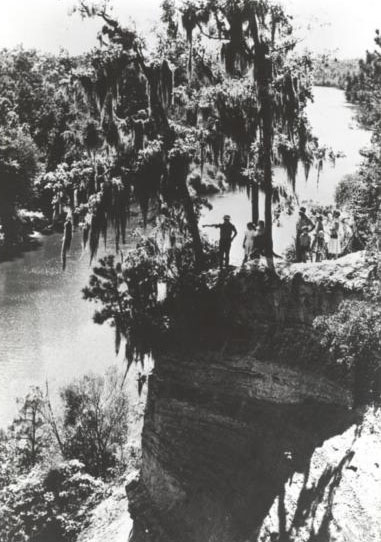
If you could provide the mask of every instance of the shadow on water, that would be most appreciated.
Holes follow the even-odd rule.
[[[26,241],[18,245],[7,247],[0,245],[0,263],[13,261],[19,258],[22,258],[25,253],[32,252],[39,249],[43,245],[42,239],[31,238]]]

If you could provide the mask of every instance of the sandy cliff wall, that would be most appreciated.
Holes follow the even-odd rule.
[[[375,451],[381,440],[369,427],[361,432],[361,416],[352,409],[351,379],[330,368],[329,360],[317,343],[311,324],[315,315],[334,309],[344,296],[354,295],[369,272],[362,260],[355,265],[333,264],[331,271],[322,281],[315,269],[312,276],[307,267],[281,270],[281,279],[268,277],[256,271],[237,277],[226,290],[221,286],[219,293],[222,307],[237,314],[248,325],[243,338],[221,337],[221,348],[212,350],[180,349],[161,357],[150,380],[143,439],[143,462],[139,480],[128,485],[128,493],[134,525],[133,541],[138,542],[204,542],[347,541],[375,542],[381,538],[380,502],[370,504],[368,490],[381,495],[380,466]],[[367,463],[366,450],[372,448],[371,460]]]

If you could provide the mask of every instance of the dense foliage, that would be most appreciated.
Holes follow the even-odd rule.
[[[348,90],[353,79],[358,76],[359,71],[358,60],[354,59],[339,59],[331,55],[324,54],[317,57],[314,61],[314,84],[319,86],[332,87],[338,88],[342,90]]]
[[[1,58],[0,83],[3,90],[2,109],[10,108],[18,123],[26,129],[38,152],[41,173],[36,184],[37,204],[58,227],[69,213],[83,225],[93,258],[100,240],[111,226],[116,232],[117,250],[124,237],[130,203],[134,200],[138,202],[146,219],[149,205],[153,203],[159,212],[162,205],[182,207],[193,245],[194,256],[200,268],[204,258],[197,217],[198,202],[193,189],[203,190],[205,173],[213,167],[233,185],[244,184],[251,195],[253,220],[258,221],[258,189],[266,191],[266,235],[270,248],[272,222],[271,205],[284,197],[287,191],[272,184],[272,166],[284,165],[292,185],[301,159],[307,174],[314,160],[322,158],[317,142],[311,135],[304,108],[311,97],[311,61],[309,57],[295,55],[291,21],[280,6],[265,2],[176,2],[163,1],[162,25],[157,31],[157,45],[153,51],[147,50],[141,37],[132,29],[123,27],[111,16],[106,1],[99,5],[84,1],[76,3],[78,9],[84,17],[100,17],[104,23],[100,38],[101,47],[80,58],[39,54],[33,51],[4,51]],[[190,189],[189,174],[197,170],[201,181]],[[32,185],[35,176],[30,170],[27,181]],[[12,195],[13,210],[20,204]]]
[[[373,52],[367,51],[365,59],[359,62],[358,74],[349,77],[346,92],[348,100],[358,105],[358,117],[363,126],[372,131],[372,140],[370,148],[362,149],[363,161],[358,171],[340,182],[336,191],[336,198],[338,205],[348,208],[356,218],[359,230],[364,240],[368,242],[368,247],[372,249],[378,244],[377,239],[379,235],[381,215],[381,123],[380,111],[381,101],[380,53],[381,41],[378,31],[375,40],[376,47]]]
[[[92,477],[85,472],[81,463],[73,460],[56,466],[48,470],[38,466],[26,474],[19,476],[11,483],[0,489],[0,529],[1,537],[4,542],[25,542],[31,540],[38,542],[74,542],[79,532],[86,524],[91,510],[104,495],[105,489],[103,482]]]
[[[144,361],[145,356],[155,356],[160,348],[164,347],[174,336],[174,330],[181,328],[177,311],[173,311],[173,302],[180,307],[180,298],[189,296],[195,300],[200,290],[206,287],[205,276],[200,274],[193,256],[192,240],[187,230],[180,230],[178,226],[178,217],[166,217],[156,225],[148,237],[139,235],[137,247],[124,258],[119,261],[112,256],[102,259],[94,269],[88,285],[84,290],[84,298],[98,304],[93,320],[99,324],[108,323],[115,328],[115,346],[118,353],[123,338],[128,367],[135,361]],[[203,249],[206,263],[209,267],[217,262],[217,250],[203,239]],[[198,311],[195,317],[201,321]]]
[[[23,207],[33,209],[39,206],[34,189],[34,183],[39,172],[45,168],[55,168],[65,155],[65,146],[64,135],[73,117],[75,108],[70,96],[70,79],[72,70],[76,60],[65,55],[57,56],[40,54],[35,51],[28,51],[21,48],[0,51],[0,220],[5,238],[5,243],[10,246],[22,242],[24,233],[18,215],[18,210]]]
[[[9,119],[7,123],[0,127],[0,222],[7,245],[23,241],[23,233],[20,221],[17,215],[16,208],[25,204],[32,199],[33,179],[37,172],[38,166],[38,161],[37,150],[29,133],[16,123]]]
[[[329,349],[336,362],[343,365],[354,373],[354,387],[356,404],[368,404],[374,402],[379,404],[381,397],[381,310],[379,302],[366,300],[362,301],[345,301],[334,314],[319,317],[314,321],[315,329],[321,334],[322,345]]]
[[[112,368],[103,376],[88,375],[66,386],[61,393],[61,407],[54,412],[48,394],[44,394],[39,388],[32,388],[25,398],[19,401],[19,412],[10,427],[0,433],[0,537],[3,542],[22,542],[30,540],[37,542],[72,542],[86,525],[92,508],[105,496],[107,486],[125,470],[127,462],[125,451],[128,435],[128,421],[129,409],[123,374]]]
[[[381,119],[378,104],[380,103],[381,95],[380,96],[381,80],[380,71],[381,37],[377,29],[375,39],[375,47],[374,51],[367,51],[364,59],[359,60],[359,73],[349,78],[347,83],[346,92],[347,99],[352,102],[360,105],[360,120],[368,127],[372,128],[377,126]]]
[[[64,456],[68,459],[78,459],[85,467],[86,471],[95,476],[107,477],[122,459],[123,455],[123,448],[127,440],[128,428],[128,398],[119,374],[116,370],[108,372],[105,377],[88,375],[66,387],[61,393],[64,407],[61,439]]]

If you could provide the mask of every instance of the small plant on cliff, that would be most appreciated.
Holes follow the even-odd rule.
[[[98,266],[94,268],[89,284],[83,291],[85,299],[95,302],[99,307],[94,315],[94,321],[99,324],[108,323],[115,329],[115,347],[118,354],[123,338],[125,343],[125,356],[129,367],[134,361],[143,361],[145,356],[154,356],[157,349],[164,346],[170,335],[173,339],[174,329],[179,329],[179,322],[187,319],[189,323],[193,319],[200,321],[205,308],[196,302],[206,283],[206,275],[199,272],[193,251],[191,237],[177,216],[173,218],[163,216],[161,222],[149,237],[141,236],[135,249],[130,251],[125,258],[118,262],[112,255],[99,261]],[[211,266],[217,262],[217,254],[214,246],[203,239],[203,251],[206,265]],[[185,314],[181,303],[186,297],[189,302],[187,306],[193,308]]]
[[[336,362],[343,365],[354,373],[354,381],[355,403],[360,404],[379,402],[381,389],[381,308],[378,303],[367,301],[360,301],[348,300],[343,302],[335,314],[316,318],[314,324],[315,329],[321,334],[321,341],[324,347],[328,348]]]

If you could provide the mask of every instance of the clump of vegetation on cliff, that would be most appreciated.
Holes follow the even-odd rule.
[[[353,373],[355,405],[379,404],[381,397],[381,310],[379,300],[370,300],[354,301],[349,300],[342,303],[334,314],[318,317],[314,323],[314,327],[321,337],[321,341],[324,347],[329,349],[335,361]]]

